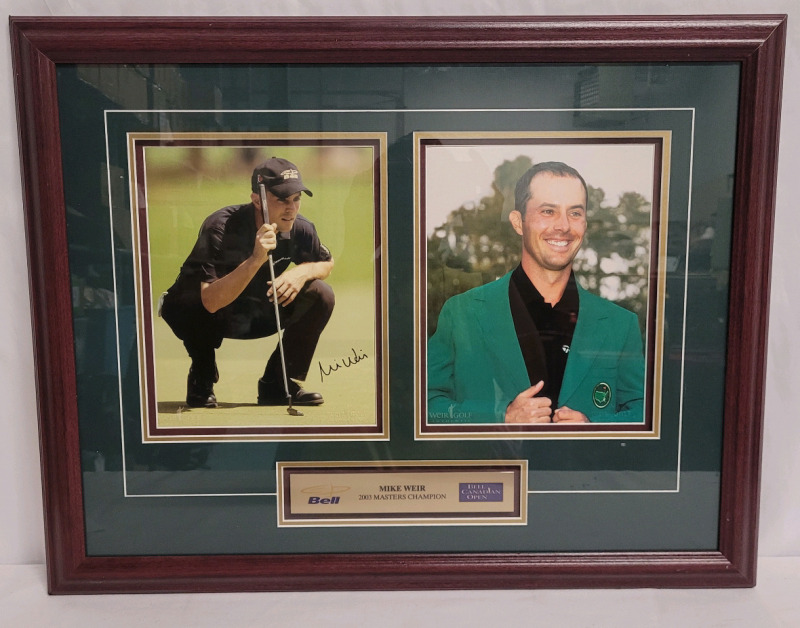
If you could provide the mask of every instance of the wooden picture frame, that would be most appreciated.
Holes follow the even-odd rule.
[[[53,593],[284,590],[541,588],[576,587],[737,587],[755,585],[761,438],[764,408],[765,357],[778,138],[786,16],[752,16],[501,18],[21,18],[10,18],[29,259],[38,396],[49,591]],[[731,64],[739,68],[738,102],[726,104],[737,108],[727,317],[721,442],[710,443],[720,452],[717,546],[704,549],[620,548],[598,551],[575,547],[568,551],[498,550],[475,546],[466,551],[396,550],[394,543],[354,545],[348,551],[318,550],[326,532],[317,530],[307,550],[287,553],[143,550],[113,555],[87,551],[87,522],[78,397],[81,375],[76,367],[69,241],[61,128],[64,105],[58,86],[58,69],[77,64],[157,67],[163,64],[258,64],[334,66],[461,65],[516,67],[526,64],[564,65],[627,64],[717,64]],[[399,367],[390,384],[403,396],[413,389]],[[410,330],[393,330],[394,344],[410,343]],[[413,417],[397,415],[392,425],[413,425]],[[396,307],[410,309],[410,298],[404,291]],[[458,460],[460,455],[455,448],[447,455]],[[390,191],[389,222],[394,213]]]

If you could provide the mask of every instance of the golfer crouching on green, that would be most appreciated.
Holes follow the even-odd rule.
[[[196,243],[181,268],[177,280],[162,297],[161,315],[184,345],[191,359],[188,377],[186,402],[188,406],[214,408],[218,404],[213,387],[219,378],[214,354],[224,338],[251,339],[267,337],[284,330],[282,340],[268,359],[263,375],[257,382],[258,405],[318,405],[324,402],[321,394],[304,390],[299,383],[305,380],[320,336],[330,318],[335,302],[333,291],[323,280],[329,276],[334,264],[330,251],[321,243],[313,224],[299,214],[302,193],[313,195],[304,185],[298,168],[287,160],[274,157],[256,167],[251,178],[251,202],[222,208],[209,216],[203,223]],[[265,193],[266,209],[262,202],[261,185]],[[274,284],[270,278],[270,266],[275,276]],[[281,308],[274,307],[275,299]]]

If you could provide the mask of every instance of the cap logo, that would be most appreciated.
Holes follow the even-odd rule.
[[[299,172],[294,169],[288,169],[281,172],[280,175],[284,180],[293,179],[299,179]]]

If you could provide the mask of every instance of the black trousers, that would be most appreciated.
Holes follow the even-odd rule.
[[[182,340],[191,359],[194,376],[204,379],[214,378],[215,362],[215,350],[220,347],[224,338],[241,339],[265,338],[278,332],[273,303],[266,299],[242,295],[231,304],[212,315],[205,309],[200,299],[199,290],[182,290],[173,285],[163,300],[162,316],[178,338]],[[335,302],[334,293],[330,286],[321,280],[312,280],[306,284],[292,303],[286,306],[279,306],[287,374],[292,379],[305,380],[320,336],[331,316]],[[282,382],[282,371],[278,344],[269,358],[263,376],[264,380],[271,383]]]

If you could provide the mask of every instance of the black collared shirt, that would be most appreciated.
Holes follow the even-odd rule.
[[[519,265],[513,272],[509,284],[509,297],[513,321],[531,384],[532,385],[544,380],[544,389],[537,395],[551,398],[554,410],[557,405],[568,356],[578,316],[579,300],[574,274],[571,274],[563,295],[559,302],[553,306],[547,303]]]
[[[204,221],[193,249],[181,268],[177,284],[185,289],[197,291],[201,282],[211,283],[229,274],[252,254],[256,235],[255,206],[251,203],[226,207],[214,212]],[[289,234],[279,234],[276,248],[272,253],[275,275],[279,276],[292,263],[299,264],[307,262],[328,261],[332,258],[329,251],[320,241],[313,223],[298,214]],[[268,264],[264,264],[238,298],[249,296],[265,300],[270,278]]]

